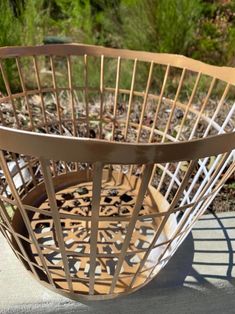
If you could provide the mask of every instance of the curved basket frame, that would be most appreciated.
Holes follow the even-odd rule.
[[[96,160],[103,160],[104,156],[108,157],[108,154],[102,154],[106,147],[107,152],[113,151],[110,159],[103,161],[109,163],[121,163],[125,164],[132,163],[168,162],[173,161],[188,160],[200,158],[230,151],[234,148],[235,132],[218,136],[196,140],[190,140],[167,145],[158,143],[143,145],[112,143],[103,142],[96,139],[96,141],[79,139],[71,139],[64,141],[63,136],[45,135],[35,136],[22,131],[8,130],[7,128],[1,127],[0,131],[2,148],[31,155],[36,155],[44,153],[43,157],[49,159],[55,159],[55,155],[60,160],[78,160],[82,162],[95,162],[90,153],[91,150],[95,152]],[[221,67],[209,65],[199,61],[179,55],[161,54],[108,48],[88,45],[72,44],[47,45],[34,47],[4,47],[0,49],[0,59],[33,56],[51,56],[56,52],[56,56],[68,57],[72,55],[77,56],[89,56],[119,58],[143,61],[186,69],[205,74],[233,85],[235,84],[235,69],[230,67]],[[5,81],[8,92],[8,96],[1,99],[1,102],[12,100],[13,95],[10,90],[9,84],[6,77]],[[31,92],[24,91],[17,97],[23,97],[31,93],[42,92],[40,85],[39,89]],[[66,154],[59,150],[54,151],[58,145],[67,145]],[[82,146],[81,157],[77,155],[78,148],[73,145]],[[18,139],[21,143],[20,147],[16,147]],[[175,145],[174,147],[168,149],[168,145]],[[40,153],[36,148],[42,147]],[[33,143],[28,147],[27,142]],[[131,152],[126,156],[125,151]],[[169,158],[169,150],[171,154],[172,158]],[[140,154],[141,158],[137,158]]]

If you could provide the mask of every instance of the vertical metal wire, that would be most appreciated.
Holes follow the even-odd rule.
[[[129,122],[133,99],[134,87],[136,74],[137,60],[135,57],[133,68],[132,77],[130,93],[129,97],[128,110],[126,119],[124,135],[124,139],[126,140],[127,138]]]
[[[153,137],[155,128],[156,128],[156,124],[160,108],[162,100],[164,94],[165,88],[167,81],[170,69],[170,65],[168,64],[166,69],[162,86],[158,101],[158,102],[156,110],[154,117],[153,124],[151,130],[149,139],[149,143],[152,142]]]
[[[193,137],[197,128],[198,124],[205,109],[207,105],[211,94],[213,89],[216,82],[216,78],[214,77],[213,77],[209,87],[209,89],[206,96],[199,113],[197,117],[196,121],[191,132],[188,140],[191,140]]]
[[[143,202],[146,191],[148,187],[149,182],[153,168],[153,164],[147,164],[145,167],[142,177],[141,182],[137,196],[136,202],[134,207],[130,221],[128,226],[126,235],[124,241],[122,245],[121,251],[115,271],[109,293],[112,294],[115,288],[125,257],[126,254],[131,240],[132,235],[138,216],[140,210]]]
[[[102,163],[98,162],[94,164],[93,176],[92,195],[92,203],[91,222],[91,226],[90,247],[90,256],[89,287],[89,294],[94,294],[95,272],[96,266],[97,244],[98,231],[99,221],[99,212],[101,193],[102,171],[103,168]]]
[[[71,60],[70,56],[67,56],[67,60],[68,76],[68,81],[69,91],[70,99],[71,109],[72,117],[73,131],[73,135],[75,136],[77,135],[76,120],[75,106],[74,101],[74,97],[73,90],[74,92],[72,77],[72,73]]]
[[[38,90],[40,97],[41,107],[43,115],[43,120],[47,133],[49,133],[48,123],[47,120],[45,104],[44,102],[42,88],[40,77],[39,71],[38,64],[36,56],[33,56],[34,71],[35,73],[37,85]]]
[[[48,161],[42,158],[40,158],[40,163],[42,172],[44,179],[45,186],[47,193],[48,199],[50,206],[54,224],[55,228],[55,232],[59,247],[61,252],[63,263],[65,274],[66,280],[70,291],[73,292],[73,287],[69,269],[68,259],[66,253],[64,240],[63,235],[58,208],[57,206],[54,187]]]
[[[32,112],[30,107],[29,100],[27,92],[25,85],[24,79],[22,73],[22,69],[19,60],[19,58],[17,57],[15,58],[17,67],[20,80],[21,84],[22,91],[23,91],[25,101],[27,109],[29,115],[30,127],[33,131],[35,130],[35,126],[34,125]]]
[[[167,81],[170,69],[170,65],[168,63],[165,73],[161,90],[156,110],[154,117],[153,125],[152,126],[149,139],[148,142],[151,143],[153,139],[155,128],[156,130],[156,125],[159,112],[162,100],[164,94],[165,88]],[[154,176],[157,168],[157,164],[155,164],[154,167],[150,181],[151,183],[152,181]]]
[[[12,107],[15,120],[17,127],[19,128],[21,127],[19,121],[18,115],[17,114],[15,105],[12,94],[9,82],[3,66],[2,64],[2,60],[0,58],[0,68],[2,76],[7,93],[8,97],[9,97],[10,101]]]
[[[102,137],[102,133],[103,117],[103,108],[104,94],[103,96],[104,90],[104,55],[101,55],[100,73],[100,125],[99,136],[100,140]]]
[[[59,97],[57,85],[57,83],[55,69],[53,58],[54,57],[50,56],[50,63],[52,74],[53,90],[54,88],[55,93],[56,103],[57,113],[59,124],[60,135],[61,134],[63,134],[62,122],[61,115],[61,109]]]
[[[176,136],[176,140],[178,140],[182,131],[183,127],[189,111],[191,105],[194,97],[197,90],[198,86],[201,76],[201,72],[200,71],[197,75],[197,77],[191,94],[190,98],[188,102],[184,113],[183,118],[180,125],[179,129]]]
[[[56,76],[55,68],[53,58],[51,55],[49,58],[50,59],[50,63],[52,74],[53,90],[54,88],[55,93],[56,103],[57,113],[59,125],[60,134],[62,135],[63,133],[63,129],[62,124],[63,126],[61,115],[61,108],[58,90]],[[63,161],[64,168],[66,173],[68,172],[67,167],[67,165],[65,161]]]
[[[164,143],[165,139],[169,129],[170,125],[175,109],[179,94],[180,93],[184,78],[186,70],[186,68],[183,68],[180,79],[176,94],[173,102],[169,117],[167,121],[167,123],[162,137],[162,141],[160,142]]]
[[[148,97],[150,85],[151,84],[153,68],[154,67],[154,63],[155,62],[151,61],[149,70],[147,83],[146,85],[146,89],[144,94],[144,98],[141,111],[140,119],[138,128],[137,133],[136,139],[136,143],[138,143],[140,138],[142,128],[144,117],[145,112],[146,110]],[[130,177],[133,171],[133,165],[132,164],[129,171],[129,175]],[[143,167],[142,170],[143,172]]]
[[[122,58],[118,57],[117,62],[116,80],[115,93],[114,99],[113,116],[112,133],[112,135],[111,139],[114,140],[115,127],[116,121],[116,115],[118,100],[119,87],[120,71],[121,59]]]
[[[210,121],[204,134],[203,137],[206,137],[208,134],[212,124],[214,121],[217,115],[224,103],[226,97],[231,86],[230,84],[227,84],[225,88],[222,96],[220,100],[212,117],[210,120]]]
[[[88,59],[86,53],[84,56],[84,85],[85,83],[84,89],[85,99],[86,113],[87,129],[87,137],[89,137],[90,133],[90,127],[89,116],[89,112],[88,95]]]
[[[139,125],[138,129],[137,134],[136,142],[139,142],[140,137],[143,123],[145,111],[147,106],[147,102],[148,98],[149,90],[152,78],[152,75],[154,64],[153,60],[150,65],[148,78],[146,88],[144,95],[144,99],[143,101],[141,113]]]

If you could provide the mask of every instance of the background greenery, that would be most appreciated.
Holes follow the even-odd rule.
[[[78,42],[97,44],[114,47],[183,54],[214,64],[233,65],[235,60],[235,0],[227,0],[50,0],[0,0],[0,46],[13,45],[23,45],[42,44],[44,36],[53,35],[60,35],[69,36],[73,41]]]
[[[212,64],[223,65],[235,65],[235,0],[0,0],[0,46],[21,45],[31,45],[42,44],[46,36],[67,36],[74,42],[103,45],[113,47],[160,52],[183,54]],[[18,89],[17,83],[12,76],[15,61],[8,61],[5,69],[14,89]],[[0,90],[4,92],[4,84],[0,77]],[[94,82],[96,76],[94,72]]]

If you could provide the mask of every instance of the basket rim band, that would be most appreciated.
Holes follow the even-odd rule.
[[[48,55],[65,56],[76,55],[101,56],[115,58],[120,57],[124,59],[138,59],[139,61],[152,62],[157,64],[170,65],[180,68],[186,68],[186,69],[208,75],[224,81],[231,84],[235,85],[235,68],[231,67],[211,65],[182,55],[174,54],[160,53],[141,51],[124,49],[110,48],[99,46],[74,43],[70,44],[53,44],[34,46],[20,46],[0,47],[0,59],[18,57]]]
[[[184,142],[165,143],[147,143],[149,144],[108,142],[103,140],[82,138],[72,138],[61,136],[37,133],[13,129],[6,127],[0,127],[0,149],[7,150],[18,153],[26,154],[48,159],[58,160],[88,162],[92,163],[98,161],[105,163],[130,164],[131,163],[161,163],[173,161],[190,160],[216,155],[233,150],[235,147],[235,132],[211,136],[206,138],[196,139]],[[137,59],[141,61],[152,62],[160,64],[171,65],[175,67],[184,68],[206,74],[225,81],[231,84],[235,84],[235,68],[214,66],[181,55],[177,55],[161,53],[155,53],[122,49],[109,48],[98,46],[79,44],[55,44],[51,45],[21,47],[17,46],[7,47],[0,47],[0,59],[7,58],[27,56],[52,55],[62,56],[79,55],[104,56],[114,58],[120,57],[126,59]]]
[[[213,156],[232,151],[235,147],[235,132],[211,136],[204,138],[172,143],[124,143],[97,139],[68,137],[60,135],[43,134],[32,132],[13,129],[1,126],[0,129],[0,149],[22,154],[50,160],[56,160],[80,162],[89,163],[100,162],[104,164],[137,164],[160,163],[190,160],[195,160],[206,157]]]

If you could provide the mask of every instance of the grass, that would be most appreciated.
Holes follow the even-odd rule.
[[[228,188],[234,190],[235,190],[235,182],[228,184]]]

